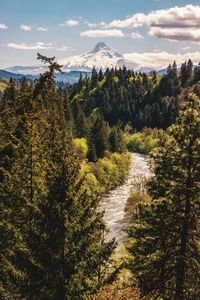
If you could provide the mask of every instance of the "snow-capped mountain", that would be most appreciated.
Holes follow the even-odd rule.
[[[104,43],[105,42],[100,42],[95,46],[93,50],[87,53],[82,55],[69,57],[59,60],[59,63],[64,66],[62,68],[64,72],[75,71],[81,71],[90,72],[94,66],[97,70],[103,69],[101,70],[104,70],[107,68],[113,68],[117,67],[117,68],[125,66],[132,69],[136,67],[136,64],[132,61],[126,60],[124,57],[109,46]]]
[[[48,68],[42,65],[37,65],[35,66],[17,66],[9,67],[5,69],[6,71],[14,73],[19,74],[26,76],[28,75],[37,76],[46,71],[47,69]]]
[[[62,65],[62,70],[67,73],[72,71],[85,72],[91,72],[92,68],[94,67],[98,70],[102,69],[103,71],[107,68],[117,68],[125,66],[130,69],[134,69],[138,66],[135,62],[127,59],[109,46],[103,42],[99,42],[94,48],[93,50],[85,54],[63,58],[57,62]],[[47,68],[41,65],[36,66],[24,66],[26,67],[18,66],[6,68],[6,71],[13,72],[18,74],[27,75],[32,75],[36,76],[45,71]]]

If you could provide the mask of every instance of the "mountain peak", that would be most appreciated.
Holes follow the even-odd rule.
[[[90,72],[94,66],[97,70],[105,70],[108,68],[121,68],[125,66],[130,69],[134,69],[135,68],[137,64],[133,61],[128,60],[122,55],[115,50],[104,42],[100,41],[96,45],[93,49],[93,50],[84,54],[65,58],[57,62],[63,66],[62,70],[65,72],[73,71]]]
[[[92,52],[96,52],[100,51],[105,48],[108,48],[106,49],[111,48],[103,42],[98,42],[100,43],[97,43]]]

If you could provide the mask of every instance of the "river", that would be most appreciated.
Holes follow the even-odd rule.
[[[113,190],[112,190],[103,197],[100,202],[100,211],[104,211],[104,219],[110,231],[107,236],[108,240],[115,237],[119,247],[123,242],[126,235],[124,229],[128,228],[127,227],[127,220],[125,217],[124,212],[128,198],[133,188],[136,178],[147,177],[151,176],[151,173],[149,169],[148,162],[148,156],[136,153],[132,153],[131,156],[131,163],[128,177],[126,181],[120,186]]]

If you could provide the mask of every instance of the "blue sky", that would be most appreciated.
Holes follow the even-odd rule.
[[[196,60],[200,49],[200,1],[160,0],[97,0],[22,0],[0,0],[0,67],[19,65],[29,65],[36,64],[36,54],[38,51],[49,56],[54,55],[59,59],[68,56],[81,54],[91,50],[97,42],[101,41],[105,42],[121,53],[128,53],[141,59],[141,54],[146,53],[145,59],[149,61],[152,54],[154,59],[164,58],[162,53],[167,52],[169,60],[179,55],[179,59],[184,59],[188,53],[193,53]]]

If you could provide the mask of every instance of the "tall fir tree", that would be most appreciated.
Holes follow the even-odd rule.
[[[109,277],[109,273],[106,271],[114,248],[114,241],[105,242],[104,237],[106,228],[102,220],[102,214],[97,212],[98,202],[95,195],[89,197],[82,187],[83,180],[79,174],[79,163],[73,147],[72,137],[66,117],[64,100],[56,89],[54,77],[54,72],[61,69],[54,58],[47,58],[38,54],[39,59],[48,64],[49,70],[40,76],[31,94],[22,89],[17,98],[17,107],[11,105],[11,101],[4,99],[5,108],[9,103],[7,118],[3,118],[0,125],[1,133],[1,142],[0,154],[2,159],[0,169],[1,180],[0,184],[1,196],[1,216],[3,221],[0,225],[3,239],[0,245],[0,254],[2,262],[0,293],[3,299],[13,299],[11,295],[17,299],[82,299],[84,292],[92,292],[100,288]],[[10,135],[9,140],[5,139]]]
[[[198,299],[200,292],[200,283],[199,260],[200,255],[199,242],[199,225],[198,221],[200,212],[199,208],[200,194],[199,184],[200,172],[200,164],[199,160],[200,146],[199,142],[200,138],[200,101],[198,97],[194,95],[190,95],[186,103],[175,124],[171,128],[169,132],[169,137],[162,137],[160,145],[154,153],[152,168],[155,176],[149,181],[149,193],[153,200],[139,204],[139,217],[137,221],[129,231],[129,237],[134,239],[133,246],[129,248],[133,256],[131,267],[138,280],[139,286],[144,294],[162,298],[168,300]]]

